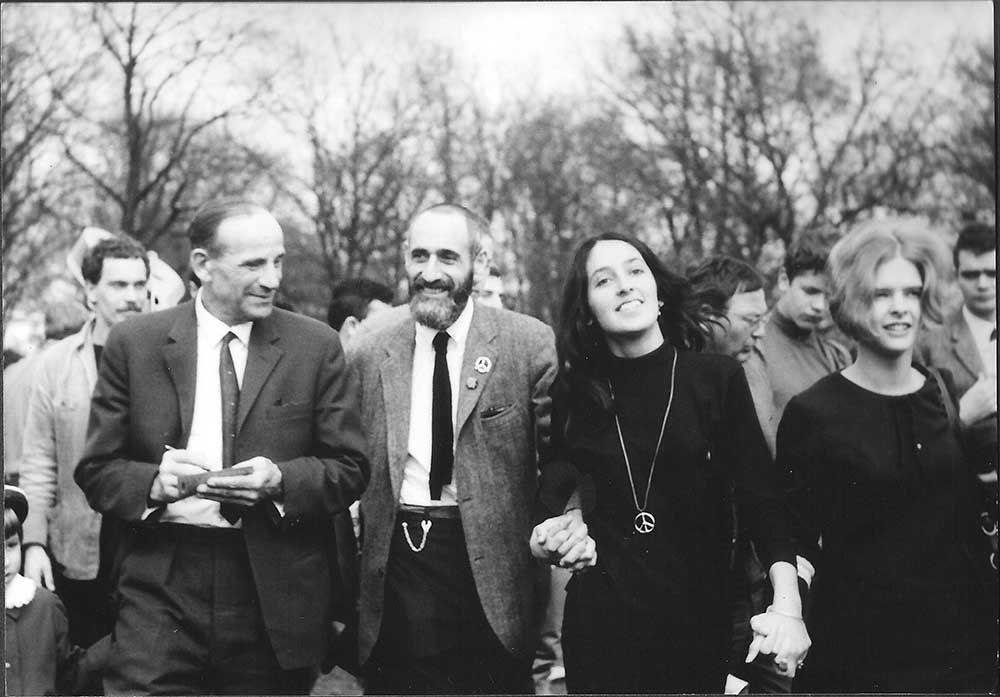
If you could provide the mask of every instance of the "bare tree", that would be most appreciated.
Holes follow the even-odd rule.
[[[282,102],[280,118],[295,141],[302,144],[308,165],[304,171],[282,170],[273,183],[305,221],[297,244],[303,249],[313,248],[321,261],[327,287],[340,280],[366,275],[393,284],[401,271],[401,245],[407,222],[425,198],[427,179],[417,137],[418,104],[399,88],[398,74],[343,46],[335,31],[329,32],[332,57],[297,55],[295,71],[301,88]]]
[[[957,62],[955,72],[961,88],[959,103],[952,107],[953,127],[944,147],[946,165],[964,184],[961,205],[966,216],[974,215],[979,211],[995,211],[997,199],[997,171],[996,167],[997,137],[995,116],[996,100],[994,46],[984,41],[973,46],[970,55]]]
[[[252,23],[234,23],[209,5],[132,3],[124,5],[97,2],[86,10],[88,34],[99,44],[100,81],[95,87],[110,88],[111,99],[101,102],[96,94],[86,100],[65,102],[73,111],[77,128],[63,136],[63,154],[97,191],[96,215],[103,211],[108,226],[126,232],[150,246],[170,247],[182,221],[208,194],[245,193],[246,169],[228,169],[246,148],[236,143],[228,127],[259,104],[268,87],[267,74],[241,75],[239,57],[264,36]],[[255,158],[242,158],[239,167],[254,162]]]
[[[63,54],[56,49],[71,29],[46,23],[29,7],[5,2],[0,8],[0,52],[0,133],[0,186],[2,193],[3,310],[5,319],[33,284],[44,281],[45,267],[37,262],[67,243],[74,225],[69,211],[80,201],[79,194],[57,155],[57,140],[67,129],[69,116],[62,107],[63,98],[78,91],[88,71],[86,56],[70,61],[60,58]]]
[[[702,11],[675,12],[672,28],[626,27],[624,42],[629,60],[624,75],[613,69],[607,84],[616,101],[634,121],[633,140],[647,158],[639,175],[661,205],[661,215],[676,251],[687,260],[715,250],[754,259],[767,238],[776,237],[787,243],[801,230],[830,224],[843,225],[881,206],[907,210],[919,192],[930,165],[930,144],[922,132],[935,116],[922,107],[915,73],[894,59],[878,36],[872,42],[859,42],[849,74],[837,74],[825,63],[817,33],[782,8],[735,3]]]
[[[589,112],[583,104],[568,104],[553,101],[530,107],[524,106],[520,117],[512,121],[504,137],[506,144],[505,168],[508,173],[502,193],[502,212],[516,262],[514,271],[522,284],[522,310],[550,322],[554,320],[566,264],[572,250],[582,238],[605,231],[634,232],[641,228],[642,202],[636,199],[629,175],[637,165],[632,159],[634,154],[621,130],[621,122],[614,113]]]

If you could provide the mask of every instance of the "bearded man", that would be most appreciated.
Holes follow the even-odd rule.
[[[362,417],[371,450],[372,480],[361,501],[362,533],[359,652],[368,694],[401,693],[533,693],[530,665],[533,648],[533,567],[529,546],[539,467],[547,459],[550,418],[549,389],[557,370],[554,337],[551,328],[528,316],[469,302],[475,272],[483,272],[487,260],[479,241],[488,228],[485,220],[459,205],[441,204],[419,213],[408,228],[404,259],[410,287],[410,305],[388,311],[379,327],[359,338],[349,350],[349,363],[361,384]]]

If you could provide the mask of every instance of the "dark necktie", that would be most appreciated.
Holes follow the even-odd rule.
[[[991,332],[989,339],[992,342],[997,341],[997,329],[998,328],[994,327]]]
[[[432,443],[431,464],[429,482],[431,500],[440,500],[443,486],[451,481],[452,477],[454,455],[453,450],[452,400],[450,379],[447,362],[447,346],[450,334],[438,331],[433,341],[435,360],[433,375],[432,408]]]
[[[229,346],[231,341],[238,338],[230,331],[224,337],[221,344],[219,370],[222,417],[222,468],[231,468],[235,463],[235,448],[236,428],[239,400],[239,385],[234,364]],[[235,523],[241,516],[239,507],[231,504],[221,504],[221,514],[231,523]]]

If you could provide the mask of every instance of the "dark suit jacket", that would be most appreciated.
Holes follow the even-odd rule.
[[[944,325],[936,331],[924,331],[917,353],[919,361],[925,365],[949,371],[958,397],[965,394],[978,379],[979,374],[984,372],[984,366],[970,330],[960,308],[946,318]],[[975,459],[975,467],[981,471],[995,470],[997,463],[998,421],[996,413],[965,427],[965,440],[971,456]]]
[[[525,315],[476,305],[462,363],[457,411],[454,480],[458,489],[460,514],[475,583],[486,617],[501,643],[513,654],[526,655],[536,638],[532,630],[533,562],[528,545],[537,495],[539,462],[547,460],[551,411],[550,387],[556,372],[554,337],[551,328]],[[399,308],[394,317],[351,347],[349,362],[361,385],[362,415],[370,446],[372,480],[361,501],[363,525],[359,643],[360,663],[366,662],[378,637],[382,619],[386,568],[408,448],[415,324],[407,308]],[[488,357],[492,367],[484,374],[473,367],[479,357]]]
[[[257,504],[242,517],[243,530],[266,629],[280,664],[287,669],[317,664],[326,648],[331,618],[331,595],[336,584],[332,516],[356,501],[368,481],[369,469],[358,413],[356,385],[349,379],[337,333],[317,321],[277,309],[267,318],[254,322],[240,399],[235,450],[236,462],[262,455],[274,461],[282,473],[284,517],[280,518],[271,503]],[[147,507],[147,497],[166,445],[184,447],[190,433],[196,385],[196,318],[192,303],[128,320],[113,329],[105,347],[91,411],[86,450],[74,476],[94,509],[126,522],[138,523]]]

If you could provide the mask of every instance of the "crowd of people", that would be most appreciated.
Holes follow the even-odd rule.
[[[268,210],[247,201],[221,200],[205,204],[189,224],[191,283],[180,303],[134,239],[108,234],[81,251],[80,272],[90,313],[80,328],[4,372],[5,467],[18,481],[4,487],[7,694],[308,694],[320,673],[337,665],[357,674],[367,694],[534,694],[563,679],[569,693],[996,692],[998,671],[997,540],[996,230],[978,222],[960,229],[950,260],[943,240],[909,220],[872,220],[849,231],[831,249],[805,234],[790,247],[774,284],[745,262],[716,255],[679,274],[636,237],[609,232],[582,241],[568,265],[555,326],[507,309],[509,286],[487,252],[488,222],[462,205],[443,203],[424,209],[408,223],[403,250],[409,298],[398,306],[392,289],[372,279],[348,279],[333,287],[326,324],[277,305],[285,253],[282,227]],[[950,312],[946,298],[953,271],[963,303]]]

